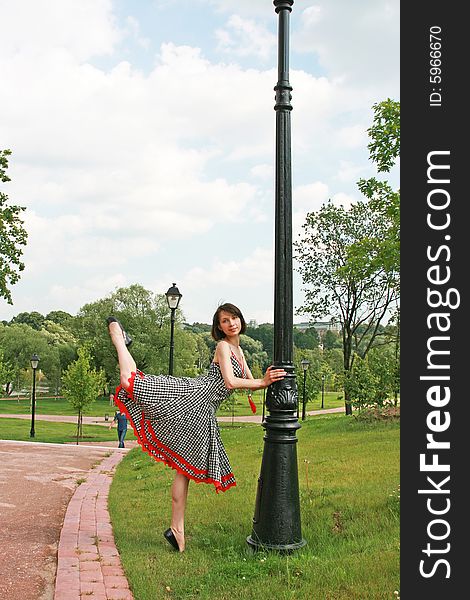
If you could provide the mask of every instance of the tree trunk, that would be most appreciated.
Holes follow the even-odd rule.
[[[351,369],[351,351],[352,345],[351,340],[351,336],[348,331],[348,335],[344,334],[343,343],[343,363],[345,376],[348,376]],[[352,407],[350,401],[350,396],[349,391],[343,388],[345,401],[345,415],[352,415]]]
[[[77,425],[76,444],[77,445],[79,444],[79,440],[81,423],[81,411],[79,411],[78,416]]]

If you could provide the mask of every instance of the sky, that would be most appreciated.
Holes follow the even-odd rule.
[[[165,293],[174,281],[183,295],[180,306],[187,322],[208,322],[221,301],[239,305],[247,321],[273,322],[274,290],[274,180],[275,134],[274,87],[277,81],[277,17],[271,0],[15,0],[0,0],[0,148],[12,150],[8,173],[12,181],[1,186],[11,203],[27,207],[22,214],[29,237],[23,256],[25,267],[20,282],[12,287],[13,307],[0,298],[0,319],[9,320],[19,312],[63,310],[75,315],[83,305],[104,298],[117,289],[137,283],[156,293]],[[297,240],[306,215],[329,200],[347,207],[359,198],[357,179],[377,175],[368,155],[367,129],[372,123],[372,105],[388,98],[399,100],[399,0],[295,0],[290,18],[290,81],[292,89],[292,166],[293,238]],[[304,298],[299,273],[294,272],[294,323],[309,319],[296,313]],[[398,188],[397,167],[386,179]]]

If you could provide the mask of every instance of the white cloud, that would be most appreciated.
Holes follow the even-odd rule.
[[[230,17],[224,29],[220,29],[216,30],[216,37],[218,41],[218,51],[237,56],[244,57],[252,55],[264,61],[272,57],[276,50],[277,40],[276,36],[261,25],[256,24],[253,20],[245,20],[235,14]]]
[[[25,0],[4,4],[0,26],[0,70],[2,78],[1,144],[13,150],[9,172],[12,178],[7,191],[14,203],[26,206],[26,226],[30,235],[25,253],[26,270],[13,290],[15,304],[13,315],[22,310],[49,310],[46,303],[69,299],[73,307],[53,305],[71,311],[110,292],[105,285],[123,285],[162,274],[162,259],[170,275],[161,289],[166,289],[176,274],[200,299],[200,314],[207,314],[207,292],[223,281],[222,294],[249,302],[259,314],[272,304],[272,279],[264,279],[262,266],[273,272],[272,260],[255,246],[269,246],[273,216],[274,102],[275,68],[264,69],[259,66],[273,51],[277,18],[272,5],[250,0],[198,0],[196,10],[208,11],[208,28],[201,48],[177,44],[171,22],[165,34],[166,43],[152,36],[151,47],[160,48],[153,64],[143,69],[130,48],[149,49],[150,34],[135,5],[125,0],[119,11],[111,0],[53,0],[43,3]],[[291,20],[293,48],[304,50],[302,68],[292,68],[293,101],[292,124],[293,180],[303,183],[293,189],[294,226],[329,196],[347,201],[366,162],[355,153],[366,141],[364,134],[372,103],[381,100],[397,81],[397,4],[364,2],[361,8],[337,0],[327,3],[295,3]],[[214,61],[214,21],[219,28],[221,48],[230,49],[230,64]],[[242,245],[212,248],[212,238],[231,242],[234,231],[241,231]],[[313,52],[319,57],[325,70],[320,74],[307,64]],[[234,62],[245,53],[256,67],[247,69]],[[259,225],[259,235],[243,237],[243,226]],[[203,249],[207,249],[208,268],[198,266]],[[221,11],[216,20],[209,10],[214,7]],[[160,6],[178,4],[167,0]]]
[[[316,53],[322,65],[329,73],[331,78],[339,78],[353,86],[369,84],[377,87],[378,83],[389,88],[390,91],[398,89],[399,69],[399,15],[400,5],[398,0],[363,0],[360,4],[346,0],[326,1],[322,0],[303,9],[300,15],[301,26],[292,39],[292,47],[300,51]]]
[[[340,161],[339,169],[336,175],[336,179],[341,182],[350,182],[355,183],[359,180],[361,176],[364,176],[367,172],[365,165],[360,165],[356,164],[346,161]]]
[[[81,62],[97,55],[110,55],[123,34],[117,26],[112,10],[113,6],[112,0],[82,0],[78,3],[74,0],[49,0],[45,3],[32,0],[22,0],[18,2],[4,2],[1,9],[3,26],[0,38],[0,56],[15,55],[20,58],[37,56],[38,51],[44,55],[52,55],[65,60],[69,57]]]

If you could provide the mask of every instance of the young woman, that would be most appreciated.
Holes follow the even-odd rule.
[[[121,385],[116,390],[115,401],[120,410],[128,416],[142,449],[156,460],[161,461],[176,470],[172,491],[172,512],[171,527],[164,532],[165,539],[177,550],[183,552],[185,548],[184,520],[189,480],[213,484],[217,492],[226,490],[236,484],[220,435],[216,417],[218,406],[236,389],[256,390],[264,388],[287,375],[283,369],[268,368],[263,378],[254,379],[249,369],[240,345],[240,336],[247,328],[241,311],[231,303],[219,305],[213,317],[212,336],[218,342],[214,356],[207,375],[194,378],[150,375],[138,371],[128,348],[132,341],[119,322],[113,317],[108,318],[109,333],[118,355]]]

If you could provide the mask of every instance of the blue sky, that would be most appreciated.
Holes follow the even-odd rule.
[[[183,294],[181,306],[187,320],[209,322],[218,303],[227,300],[239,305],[248,321],[273,322],[274,148],[275,121],[273,88],[277,79],[277,16],[270,0],[67,0],[0,2],[0,71],[3,75],[0,102],[0,148],[11,148],[10,183],[3,187],[11,202],[27,207],[23,218],[30,237],[24,255],[26,267],[20,282],[13,287],[13,307],[0,300],[0,319],[8,319],[22,311],[66,310],[74,315],[83,304],[100,299],[119,287],[138,283],[161,294],[175,281]],[[295,0],[291,17],[290,81],[293,87],[292,144],[294,236],[298,234],[306,214],[329,199],[347,206],[359,198],[356,180],[376,174],[368,158],[366,129],[371,125],[373,104],[389,97],[399,101],[399,2],[327,0],[316,2]],[[299,307],[303,298],[300,277],[294,276],[294,305]],[[391,183],[398,188],[398,172],[391,174]]]

